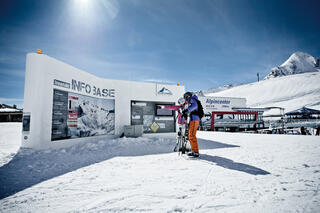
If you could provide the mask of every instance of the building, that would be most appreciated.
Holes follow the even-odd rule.
[[[246,105],[246,99],[244,98],[220,97],[200,96],[199,99],[201,102],[205,112],[205,116],[202,120],[202,129],[210,131],[227,131],[234,132],[248,130],[253,130],[261,128],[264,128],[264,123],[262,117],[263,112],[267,109],[259,108],[248,108]]]
[[[296,110],[285,113],[286,128],[287,127],[311,127],[320,126],[320,110],[317,110],[305,107],[301,107],[303,108],[296,109]]]
[[[22,109],[18,109],[15,104],[12,106],[4,104],[0,104],[0,122],[21,122],[22,120]]]
[[[26,71],[24,99],[22,146],[37,149],[43,149],[64,147],[77,143],[85,142],[95,137],[104,138],[112,138],[117,137],[123,134],[125,125],[143,125],[144,133],[159,132],[176,132],[175,113],[171,111],[162,109],[158,109],[158,105],[171,104],[175,104],[178,99],[183,96],[185,90],[184,86],[129,81],[106,79],[100,78],[71,66],[46,55],[42,54],[28,53],[26,61]]]

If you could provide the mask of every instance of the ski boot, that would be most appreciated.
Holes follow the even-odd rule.
[[[193,157],[199,157],[199,153],[197,152],[192,151],[188,153],[188,156]]]

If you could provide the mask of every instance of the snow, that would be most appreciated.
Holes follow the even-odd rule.
[[[307,73],[285,76],[278,78],[273,78],[257,82],[234,87],[230,89],[215,93],[210,93],[205,95],[211,96],[224,97],[241,97],[247,99],[247,105],[250,107],[269,107],[273,106],[285,108],[285,112],[287,112],[298,109],[304,106],[315,109],[320,109],[320,72],[313,72],[311,73]]]
[[[1,166],[10,161],[10,160],[17,152],[21,144],[21,138],[22,124],[20,123],[0,123],[0,166]]]
[[[14,155],[10,153],[15,151],[19,143],[21,134],[21,127],[7,123],[1,124],[0,137],[1,162],[7,158],[0,168],[0,212],[317,212],[320,207],[320,141],[320,137],[314,136],[265,135],[212,132],[198,132],[201,159],[191,159],[172,152],[175,141],[175,134],[151,134],[138,138],[124,138],[96,141],[63,149],[36,151],[29,149],[21,149]]]
[[[8,108],[0,108],[0,112],[20,112],[22,111],[18,109]]]
[[[205,93],[213,93],[223,91],[231,88],[235,86],[231,84],[229,84],[216,88],[212,88],[208,89]]]
[[[266,79],[277,77],[302,73],[311,72],[319,72],[320,70],[315,67],[316,61],[316,59],[312,56],[307,53],[300,52],[296,52],[291,55],[288,60],[284,62],[281,66],[275,67],[272,70],[265,78]]]

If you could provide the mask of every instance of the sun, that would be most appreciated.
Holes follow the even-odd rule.
[[[90,0],[74,0],[75,8],[77,8],[77,11],[82,15],[86,14],[87,15],[90,6],[89,3],[90,5]]]
[[[89,0],[79,0],[76,2],[78,2],[83,5],[87,5]]]

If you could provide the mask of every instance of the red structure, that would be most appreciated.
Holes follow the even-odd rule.
[[[214,111],[212,112],[211,121],[211,131],[214,131],[214,123],[215,115],[233,114],[234,115],[255,115],[255,121],[257,121],[258,117],[258,112],[230,112],[218,111]]]

